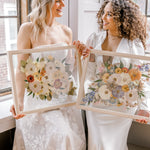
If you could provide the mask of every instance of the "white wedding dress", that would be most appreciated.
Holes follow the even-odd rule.
[[[88,150],[128,150],[127,145],[127,141],[128,133],[133,119],[123,118],[116,116],[105,114],[98,113],[90,111],[86,111],[87,124],[88,128]],[[140,42],[138,43],[134,41],[133,42],[129,41],[128,40],[123,38],[120,43],[118,47],[116,52],[134,54],[144,55],[144,49],[141,43]],[[95,49],[102,50],[101,46],[104,41],[106,37],[106,31],[98,33],[98,34],[94,33],[88,38],[87,42],[87,46],[91,46]],[[88,67],[87,79],[94,76],[96,73],[96,68],[99,63],[100,66],[100,58],[96,57],[96,62],[89,62]],[[116,111],[120,111],[125,112],[124,110],[126,110],[121,106],[119,107],[103,106],[100,104],[95,107],[105,108],[104,109],[107,107],[111,107],[109,109]],[[130,111],[125,113],[129,113],[134,114],[137,108],[136,109],[128,110]],[[121,60],[128,64],[129,62],[125,58]],[[113,61],[118,61],[118,60],[114,58]]]
[[[73,107],[60,108],[62,109],[39,113],[29,114],[22,118],[16,121],[16,127],[14,143],[13,150],[85,150],[85,137],[83,123],[81,115],[81,111],[75,108],[75,106],[71,106]],[[37,100],[31,96],[25,96],[24,108],[28,110],[29,109],[45,105],[45,102],[41,101],[42,100]],[[36,59],[39,54],[40,56],[38,57],[42,57],[47,56],[48,53],[33,53],[31,57]],[[66,53],[64,51],[60,54],[61,53],[55,55],[55,57],[59,58],[60,57],[66,57]],[[56,44],[53,46],[64,46],[64,44]],[[47,46],[40,46],[39,48],[45,47],[49,47]],[[57,104],[59,100],[60,99],[58,99]],[[48,101],[47,104],[49,103]]]

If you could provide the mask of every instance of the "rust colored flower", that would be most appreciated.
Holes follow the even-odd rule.
[[[128,85],[124,85],[123,84],[122,89],[124,92],[128,92],[129,90],[129,89]]]
[[[130,71],[128,72],[130,76],[132,81],[136,80],[140,80],[141,76],[141,71],[140,73],[139,69],[130,69],[132,70],[128,70]]]
[[[124,67],[122,68],[122,72],[127,73],[128,73],[128,68]]]
[[[33,82],[34,80],[34,76],[30,75],[28,76],[27,77],[27,81],[29,82]]]
[[[123,72],[122,71],[121,68],[116,68],[115,71],[115,73],[119,74]]]

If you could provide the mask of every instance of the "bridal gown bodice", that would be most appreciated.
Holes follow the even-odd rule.
[[[81,116],[81,112],[74,107],[76,106],[72,106],[72,107],[61,108],[61,109],[39,113],[29,114],[22,118],[16,121],[16,129],[13,149],[16,150],[85,150],[85,140],[83,124]],[[35,104],[38,108],[41,104],[41,107],[47,103],[49,106],[49,102],[44,102],[40,100],[37,100],[30,96],[25,95],[25,108],[28,109],[35,107]],[[51,52],[51,55],[56,58],[60,60],[67,56],[69,51],[65,50],[61,52],[59,52],[59,56],[56,52]],[[48,52],[44,53],[39,52],[41,53],[34,53],[30,56],[32,59],[36,59],[38,57],[44,57],[48,55]],[[64,46],[64,44],[57,44],[54,46]],[[50,46],[41,46],[37,48],[41,48],[46,47],[52,47]],[[53,104],[58,103],[57,99]]]

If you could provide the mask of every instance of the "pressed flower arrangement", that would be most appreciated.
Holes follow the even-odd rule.
[[[99,69],[99,71],[96,75],[96,80],[93,81],[89,86],[88,91],[83,99],[81,100],[85,103],[89,104],[91,103],[100,104],[100,103],[107,106],[119,106],[117,107],[124,105],[127,109],[138,105],[138,103],[142,102],[145,96],[144,93],[143,87],[143,83],[145,80],[149,80],[149,76],[146,74],[142,74],[142,72],[150,71],[150,65],[148,64],[143,64],[142,66],[130,64],[128,68],[124,66],[124,65],[120,60],[120,63],[114,64],[113,65],[107,62],[102,65]]]
[[[74,95],[75,93],[76,87],[73,86],[73,82],[70,77],[70,72],[68,68],[68,66],[71,64],[67,64],[64,58],[62,61],[57,60],[53,57],[51,56],[46,57],[48,58],[37,58],[36,60],[32,60],[30,57],[27,61],[22,60],[21,63],[21,71],[25,73],[26,76],[25,85],[26,90],[27,88],[28,96],[31,95],[36,98],[42,100],[46,100],[51,101],[52,98],[58,98],[59,95],[65,95],[63,94],[70,95]]]

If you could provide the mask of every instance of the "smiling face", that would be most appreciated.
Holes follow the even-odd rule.
[[[102,17],[103,25],[103,29],[109,31],[110,32],[114,32],[118,30],[116,23],[114,22],[114,18],[113,9],[110,1],[106,6],[105,5],[104,12]]]
[[[62,8],[65,6],[64,1],[65,0],[55,0],[54,4],[52,8],[52,16],[55,17],[61,17],[63,15]]]

